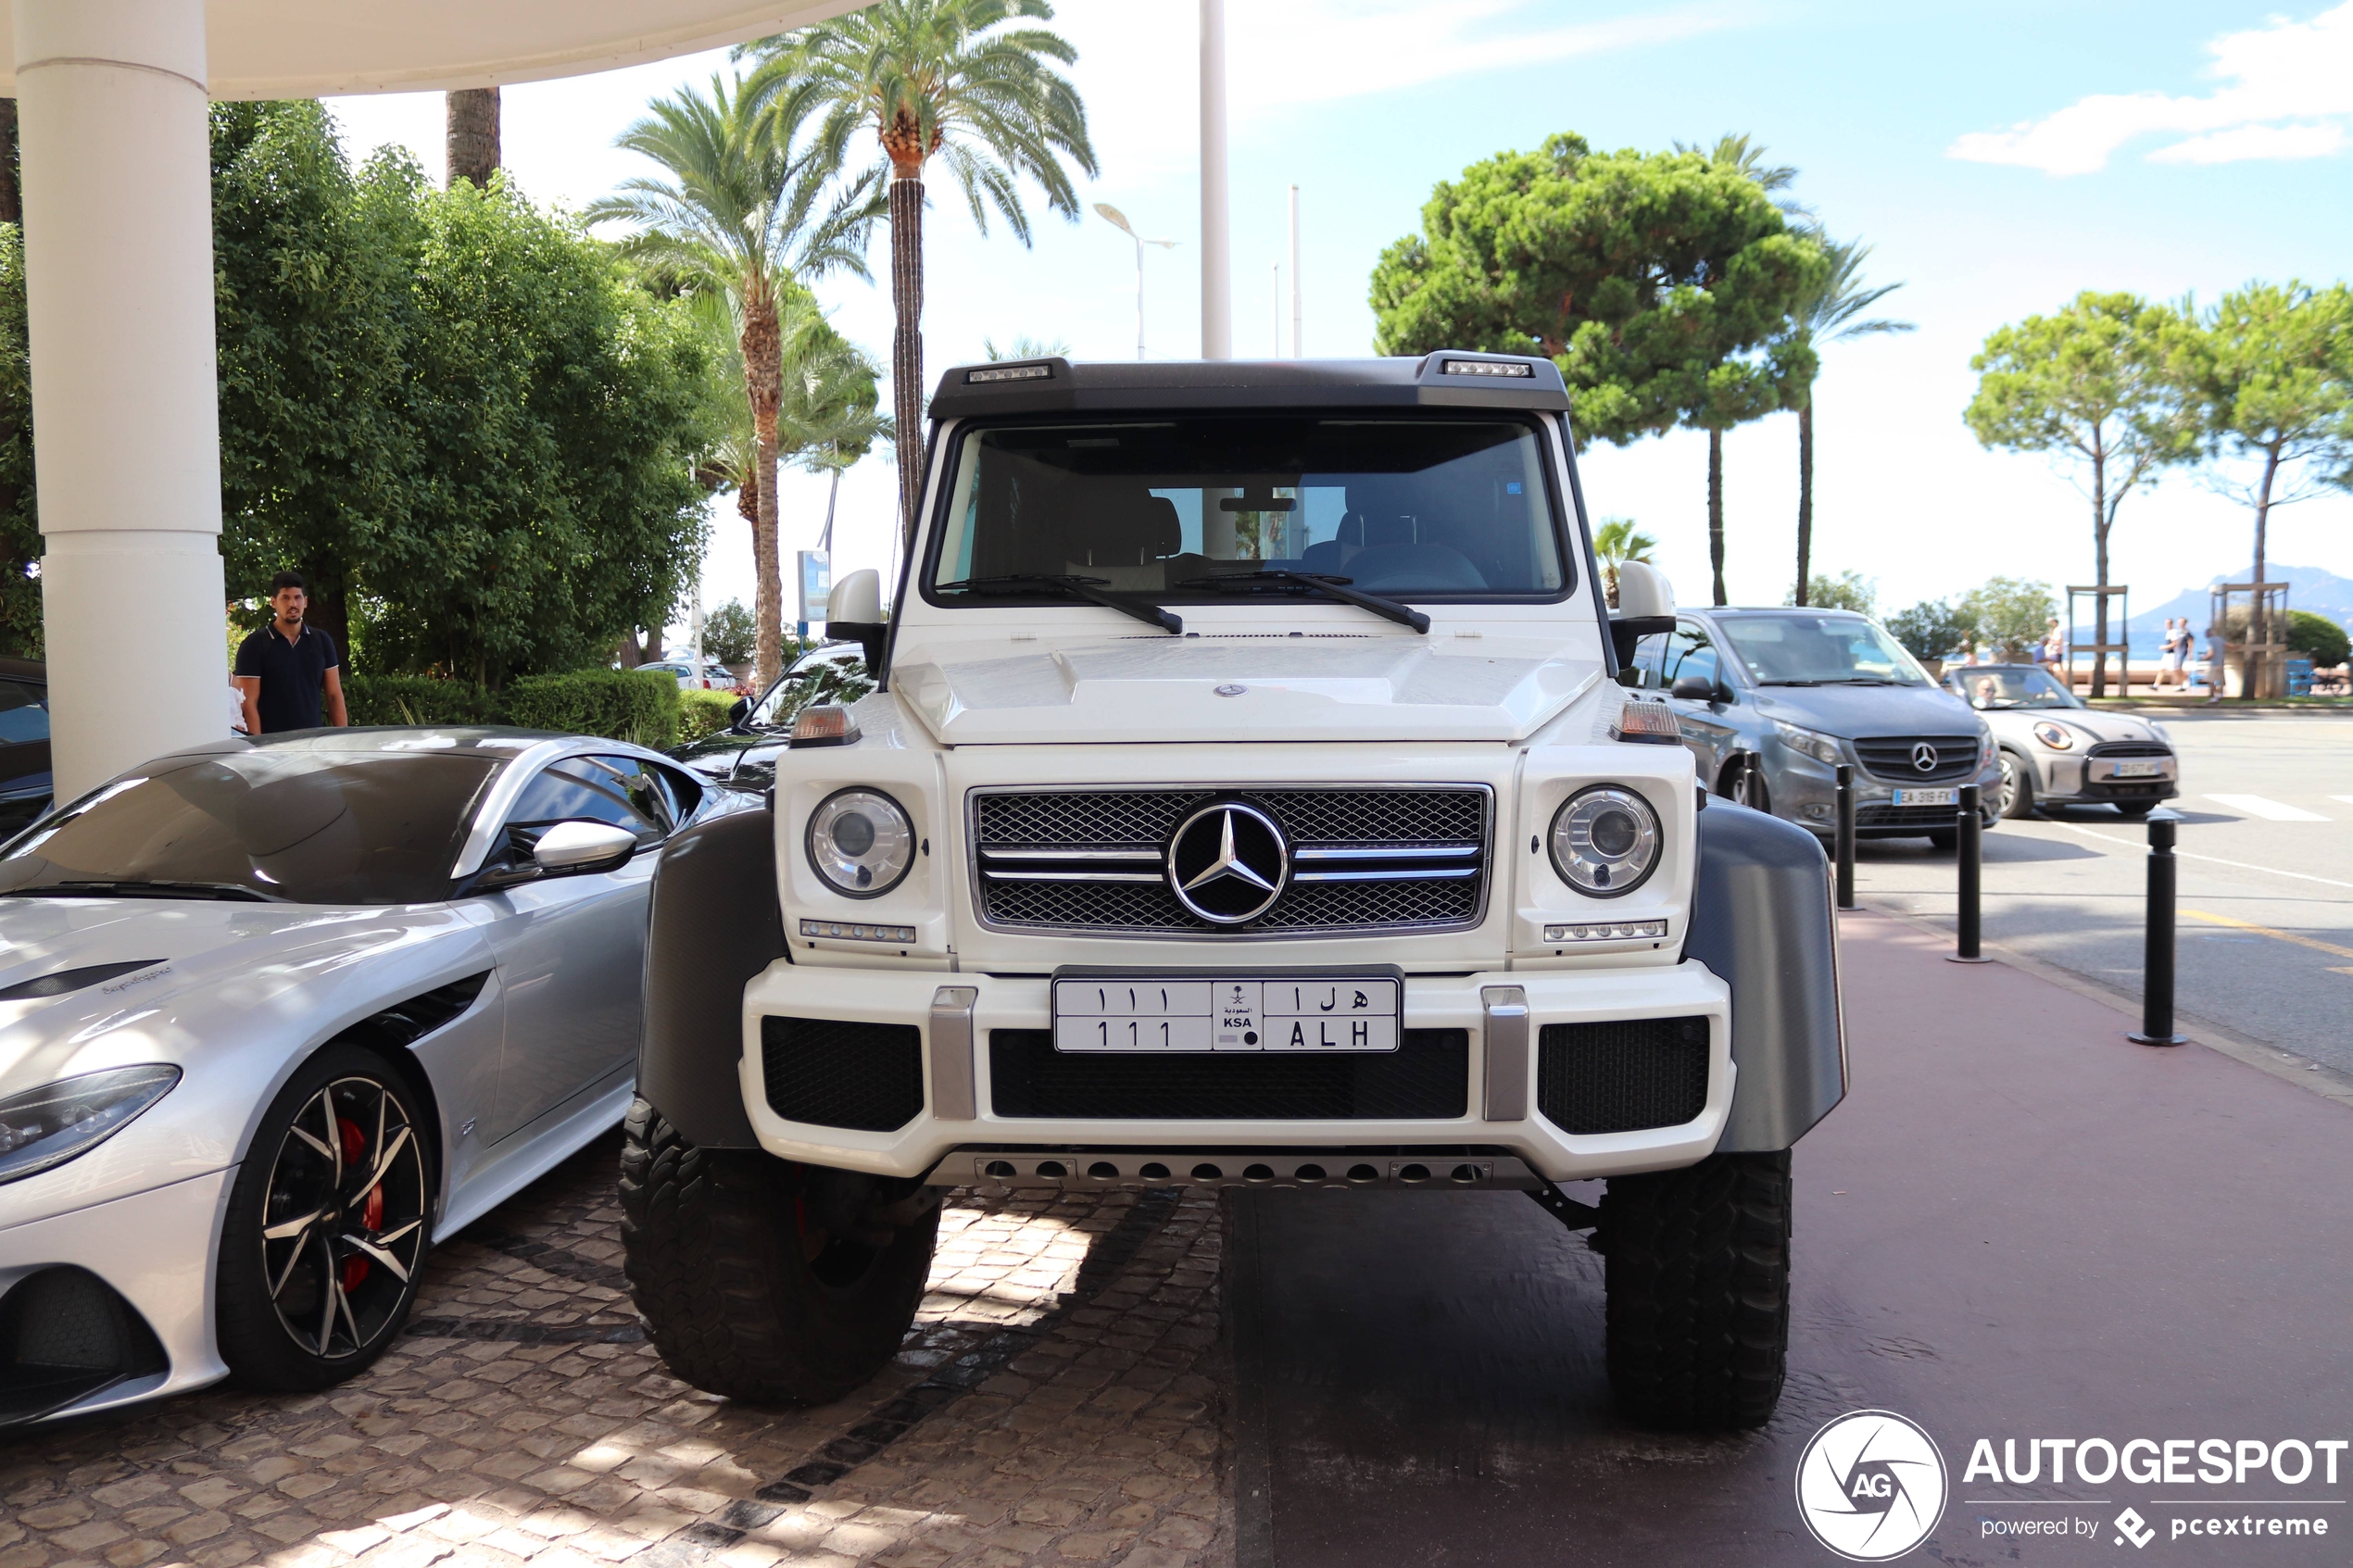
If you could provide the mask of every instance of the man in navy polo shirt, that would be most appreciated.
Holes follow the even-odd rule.
[[[244,699],[246,733],[253,734],[321,727],[322,690],[328,724],[342,726],[348,722],[340,680],[341,658],[329,634],[306,623],[307,586],[298,572],[281,571],[272,579],[273,622],[250,634],[239,647],[233,671]]]

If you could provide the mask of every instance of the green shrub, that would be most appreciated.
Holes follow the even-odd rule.
[[[472,683],[399,674],[346,674],[342,681],[350,722],[355,725],[472,725],[492,722],[493,706],[488,695]]]
[[[682,689],[680,722],[677,745],[689,745],[727,728],[731,710],[738,699],[734,693],[696,689]]]
[[[525,728],[604,736],[665,750],[677,745],[681,721],[680,690],[673,676],[608,669],[522,677],[505,689],[500,705],[502,721]]]
[[[2352,650],[2346,629],[2328,618],[2313,612],[2291,609],[2290,625],[2284,638],[2292,651],[2309,657],[2317,668],[2331,669],[2346,664]]]

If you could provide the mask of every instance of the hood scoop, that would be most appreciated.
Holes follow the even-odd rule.
[[[142,959],[58,971],[0,989],[0,1002],[50,997],[69,994],[167,961],[162,959]]]

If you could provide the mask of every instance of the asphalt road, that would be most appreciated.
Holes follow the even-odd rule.
[[[2188,1033],[2206,1021],[2241,1037],[2353,1074],[2353,721],[2328,718],[2197,716],[2165,719],[2183,760],[2183,795],[2172,806],[2181,816],[2177,1010]],[[1983,938],[2135,998],[2141,997],[2147,830],[2103,807],[2058,810],[2046,819],[2006,822],[1984,838]],[[1950,922],[1955,906],[1953,860],[1919,839],[1868,842],[1857,848],[1857,894],[1863,901]]]

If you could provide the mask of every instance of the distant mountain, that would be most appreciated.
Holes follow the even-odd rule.
[[[2353,626],[2353,580],[2317,568],[2286,566],[2274,562],[2268,565],[2269,581],[2289,583],[2289,608],[2319,613],[2345,626]],[[2208,623],[2211,602],[2207,585],[2200,584],[2145,611],[2136,606],[2128,626],[2137,658],[2145,647],[2153,659],[2167,619],[2188,617],[2193,632],[2202,635]],[[2089,641],[2089,600],[2085,600],[2079,612],[2087,618],[2076,635]],[[2246,582],[2252,567],[2234,571],[2228,581]]]

